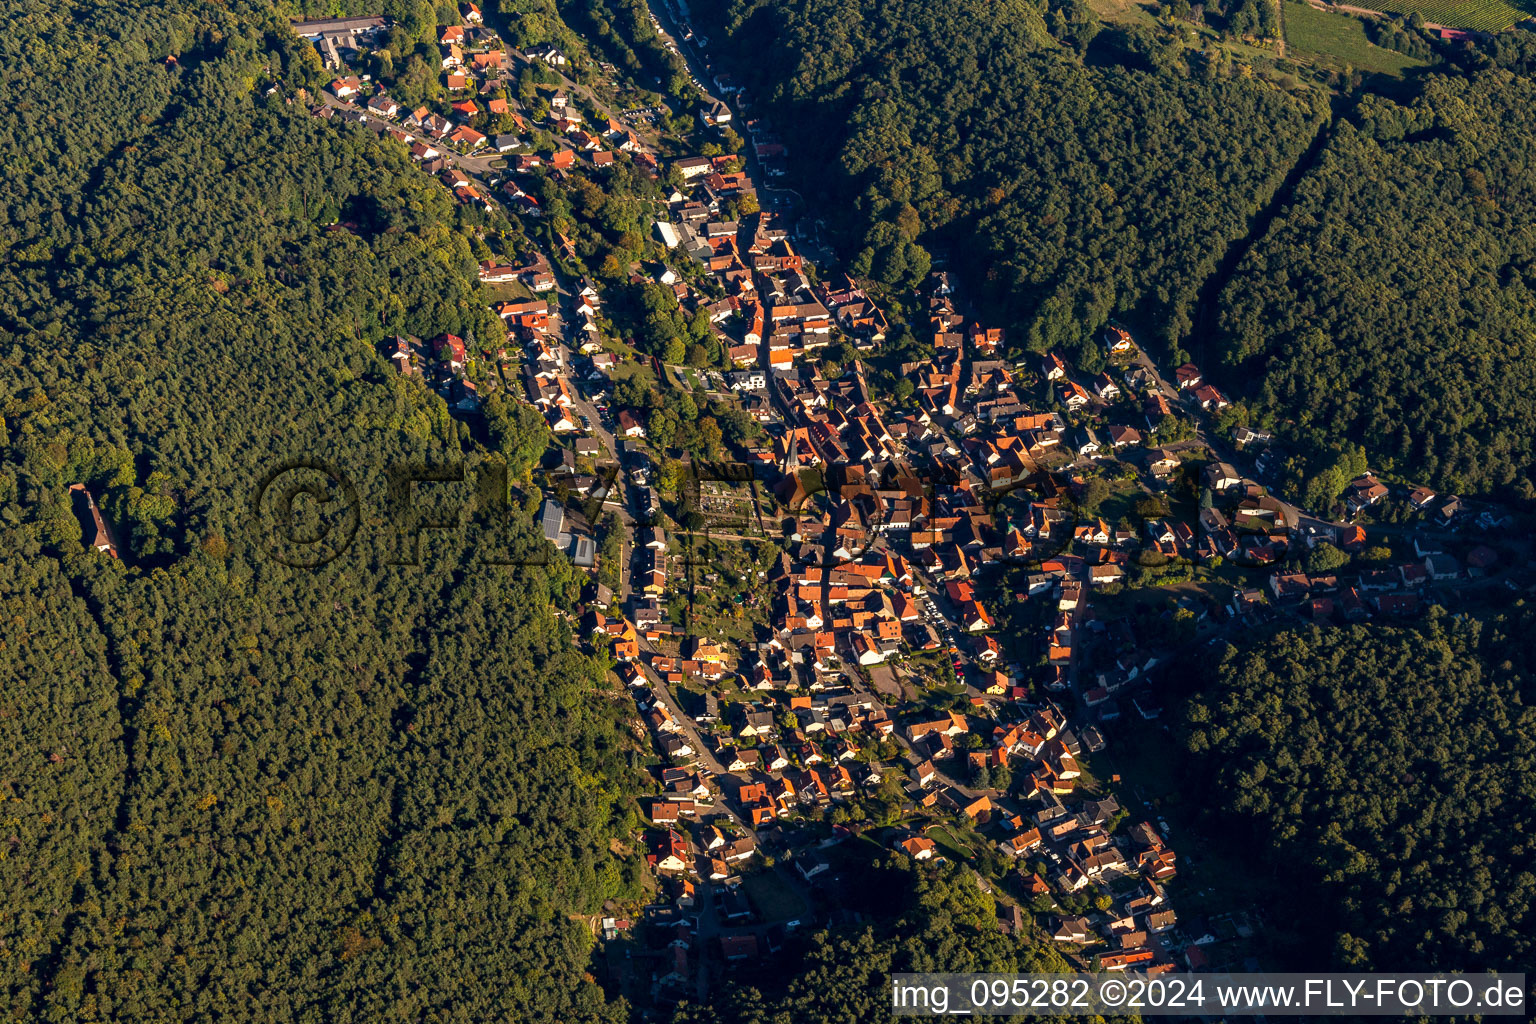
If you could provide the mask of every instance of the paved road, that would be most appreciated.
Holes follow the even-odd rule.
[[[557,339],[564,368],[563,376],[574,401],[574,408],[581,415],[586,417],[592,432],[598,439],[610,458],[617,458],[618,450],[615,436],[604,426],[601,414],[583,394],[573,373],[574,368],[573,353],[564,337],[564,318],[561,318],[561,325],[557,330]]]
[[[694,749],[696,760],[716,776],[730,774],[714,755],[709,745],[705,743],[692,717],[686,713],[666,682],[647,665],[643,665],[644,670],[651,683],[653,692],[681,727],[683,736]],[[740,821],[733,812],[727,808],[727,812],[735,820]]]

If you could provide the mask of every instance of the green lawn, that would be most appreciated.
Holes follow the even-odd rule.
[[[780,875],[777,869],[770,869],[744,876],[743,883],[754,906],[767,924],[805,918],[810,910],[805,901],[789,882]]]
[[[616,384],[632,377],[636,377],[649,386],[655,386],[656,382],[655,374],[646,363],[642,363],[639,359],[631,358],[619,363],[609,371],[609,377]],[[634,356],[634,352],[626,346],[617,346],[616,351]]]
[[[511,281],[507,282],[492,282],[484,285],[488,296],[493,302],[510,302],[525,301],[534,297],[532,292],[519,282]]]
[[[1096,514],[1112,528],[1123,520],[1135,521],[1132,514],[1137,501],[1147,496],[1137,482],[1119,479],[1110,480],[1111,493],[1099,506]]]
[[[1405,69],[1424,64],[1419,59],[1376,46],[1367,39],[1363,23],[1357,17],[1320,11],[1304,3],[1286,1],[1284,8],[1288,56],[1297,61],[1340,70],[1347,65],[1359,71],[1400,76]]]
[[[1096,14],[1106,22],[1124,24],[1137,24],[1149,27],[1157,27],[1157,18],[1147,6],[1134,0],[1091,0],[1090,5]]]
[[[925,834],[928,838],[932,839],[937,846],[953,859],[969,862],[975,856],[975,847],[973,843],[969,843],[957,836],[952,829],[946,826],[936,826],[927,830]]]

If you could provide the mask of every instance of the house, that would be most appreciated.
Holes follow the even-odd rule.
[[[1082,917],[1063,918],[1052,934],[1055,941],[1079,944],[1088,943],[1095,934],[1088,920]]]
[[[1092,382],[1094,392],[1102,399],[1106,401],[1112,401],[1122,394],[1121,390],[1108,373],[1104,372],[1098,375]]]
[[[1059,385],[1060,401],[1070,410],[1080,409],[1089,404],[1090,398],[1086,390],[1078,383],[1069,379],[1063,379]]]
[[[1238,426],[1233,433],[1234,442],[1240,450],[1250,445],[1257,445],[1267,443],[1273,439],[1270,433],[1258,430],[1245,426]]]
[[[951,710],[939,718],[909,723],[906,727],[909,740],[915,742],[925,736],[936,733],[952,737],[969,731],[969,727],[964,718]]]
[[[1106,327],[1104,334],[1104,341],[1107,351],[1111,354],[1117,354],[1126,353],[1134,350],[1135,346],[1130,334],[1124,329],[1117,326],[1111,325]]]
[[[1165,476],[1177,469],[1181,462],[1172,452],[1162,448],[1151,449],[1148,455],[1148,470],[1155,476]]]
[[[684,814],[691,815],[695,812],[693,801],[669,801],[660,799],[652,801],[650,817],[655,824],[676,824]]]
[[[733,962],[756,959],[759,955],[758,940],[757,935],[752,933],[735,935],[720,935],[719,940],[722,957],[728,962]]]
[[[869,666],[883,663],[887,655],[879,644],[866,633],[862,631],[857,631],[850,634],[849,639],[858,664],[862,666]]]
[[[1500,559],[1497,551],[1485,545],[1478,545],[1467,553],[1466,559],[1469,575],[1476,577],[1485,576],[1499,563]]]
[[[1194,388],[1194,394],[1195,400],[1199,407],[1209,412],[1218,412],[1232,404],[1217,389],[1210,385],[1203,384]]]
[[[936,770],[931,760],[925,760],[913,767],[911,771],[912,776],[919,786],[928,786],[936,777]]]
[[[1310,588],[1308,577],[1303,573],[1278,573],[1268,578],[1268,583],[1276,601],[1299,601],[1308,596]]]
[[[1222,462],[1215,462],[1207,466],[1203,473],[1205,485],[1213,491],[1222,492],[1242,485],[1242,477],[1232,465]]]
[[[937,846],[934,841],[923,836],[912,836],[898,843],[898,848],[915,860],[921,861],[931,859],[934,855]]]
[[[989,797],[982,795],[964,804],[961,808],[962,813],[974,821],[979,822],[986,822],[990,818],[993,806]]]
[[[1126,446],[1140,443],[1142,439],[1141,432],[1129,426],[1109,426],[1107,430],[1107,435],[1113,448],[1121,448]]]
[[[1043,842],[1039,828],[1032,828],[1026,831],[1021,831],[1001,841],[998,846],[1005,854],[1016,858],[1039,848]]]
[[[366,105],[368,110],[381,116],[392,117],[397,116],[401,106],[386,95],[381,93],[369,99]]]
[[[330,86],[333,95],[342,100],[348,100],[360,94],[362,86],[361,80],[354,75],[333,80]]]
[[[673,162],[673,166],[678,170],[685,180],[712,173],[714,169],[712,161],[706,157],[690,157],[679,159]]]
[[[699,110],[699,119],[705,126],[714,127],[722,127],[730,123],[732,119],[732,113],[729,107],[719,100],[712,104]]]
[[[1089,581],[1091,585],[1098,586],[1113,583],[1120,583],[1125,576],[1119,565],[1112,563],[1089,567]]]
[[[657,841],[655,851],[657,871],[685,871],[689,869],[691,856],[688,840],[679,832],[668,828]]]
[[[455,335],[449,334],[442,334],[433,339],[433,347],[435,356],[441,361],[447,364],[451,372],[457,374],[465,368],[467,356],[465,343],[463,339]]]
[[[553,67],[563,67],[568,63],[568,59],[559,48],[552,44],[545,44],[525,49],[524,53],[531,60],[537,60]]]
[[[118,552],[108,530],[104,519],[89,490],[83,484],[77,483],[70,486],[70,492],[83,492],[92,525],[85,531],[92,536],[90,545],[95,551],[107,554],[114,558],[118,558]]]
[[[1182,391],[1199,387],[1203,382],[1203,375],[1193,363],[1187,363],[1178,367],[1175,371],[1175,378],[1178,389]]]
[[[1102,954],[1099,958],[1100,968],[1104,971],[1123,971],[1136,964],[1143,963],[1153,960],[1156,955],[1154,950],[1146,948],[1140,948]]]
[[[1373,474],[1367,473],[1349,483],[1345,496],[1345,504],[1351,513],[1358,513],[1376,504],[1388,496],[1388,489],[1375,478]]]
[[[646,436],[646,431],[643,424],[631,410],[624,409],[619,412],[617,422],[621,436],[628,438],[642,438]]]
[[[1430,579],[1436,581],[1443,581],[1457,578],[1460,574],[1460,565],[1454,556],[1442,553],[1435,553],[1427,556],[1425,560],[1424,567]]]
[[[827,857],[819,851],[813,849],[798,854],[794,860],[796,870],[807,882],[823,873],[830,871],[831,865]]]
[[[1090,457],[1096,455],[1101,451],[1101,445],[1098,437],[1091,427],[1084,426],[1078,433],[1075,444],[1079,456]]]

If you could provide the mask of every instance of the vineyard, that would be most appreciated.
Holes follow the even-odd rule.
[[[1536,0],[1419,0],[1380,0],[1382,9],[1392,13],[1410,14],[1417,13],[1427,22],[1457,28],[1490,32],[1506,29],[1523,20],[1536,16]],[[1369,2],[1360,6],[1375,6]]]

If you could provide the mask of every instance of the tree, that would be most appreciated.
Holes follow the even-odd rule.
[[[1006,792],[1012,788],[1013,776],[1011,768],[1005,763],[992,768],[992,786],[998,790]]]
[[[493,448],[506,460],[509,478],[513,480],[526,480],[550,443],[551,435],[543,416],[534,407],[497,393],[488,398],[483,407],[487,431]]]
[[[716,459],[720,455],[723,435],[721,429],[713,417],[706,416],[698,424],[695,450],[706,459]]]
[[[1110,496],[1111,492],[1109,485],[1102,477],[1092,477],[1085,483],[1080,502],[1083,513],[1090,515],[1095,514],[1102,503]]]
[[[1327,573],[1336,571],[1346,565],[1349,561],[1349,555],[1328,542],[1320,542],[1309,552],[1306,562],[1307,571],[1311,573]]]
[[[1393,559],[1392,549],[1384,545],[1373,545],[1360,553],[1360,561],[1364,564],[1378,568],[1389,564]]]

